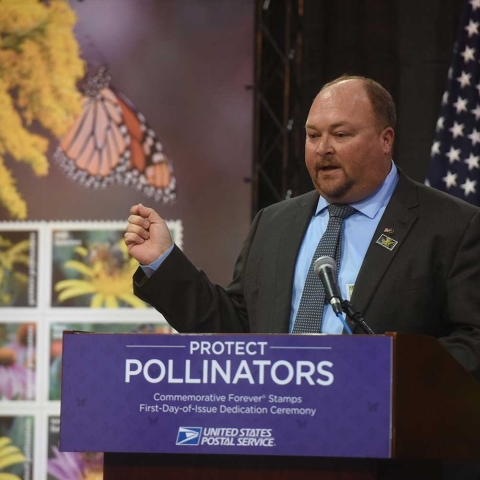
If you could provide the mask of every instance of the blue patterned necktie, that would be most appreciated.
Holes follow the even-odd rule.
[[[344,220],[356,211],[354,208],[348,205],[332,204],[328,206],[329,214],[329,219],[327,227],[317,247],[312,259],[305,283],[299,307],[295,321],[292,333],[320,333],[325,300],[325,292],[322,283],[318,277],[314,272],[314,264],[317,259],[322,256],[328,256],[334,258],[337,263],[337,268],[339,268],[339,264],[341,248],[341,228]]]

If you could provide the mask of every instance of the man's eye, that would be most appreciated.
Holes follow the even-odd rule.
[[[336,136],[334,137],[340,138],[344,138],[348,136],[348,134],[344,132],[338,132],[334,134]]]
[[[310,139],[314,139],[318,137],[318,135],[314,133],[307,133],[307,137]]]

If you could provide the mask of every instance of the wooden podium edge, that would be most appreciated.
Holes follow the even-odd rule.
[[[293,457],[246,455],[178,454],[105,453],[104,468],[104,480],[111,480],[178,480],[237,480],[295,480],[299,479],[308,480],[442,480],[440,462],[424,460],[382,460],[362,458]]]
[[[480,384],[449,352],[438,340],[432,337],[389,333],[394,338],[393,359],[392,457],[398,459],[480,460]]]

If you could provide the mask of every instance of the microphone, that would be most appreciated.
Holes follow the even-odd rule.
[[[327,302],[331,305],[336,315],[343,313],[342,304],[342,300],[339,288],[335,277],[337,267],[334,259],[328,256],[321,256],[314,262],[314,273],[318,276],[324,287]]]

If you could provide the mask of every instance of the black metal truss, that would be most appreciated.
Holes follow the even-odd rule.
[[[300,169],[304,169],[303,154],[303,125],[301,125],[301,92],[300,88],[303,44],[302,25],[304,5],[304,0],[256,0],[256,43],[255,78],[254,158],[252,181],[252,213],[255,214],[260,209],[294,195],[298,194]]]

